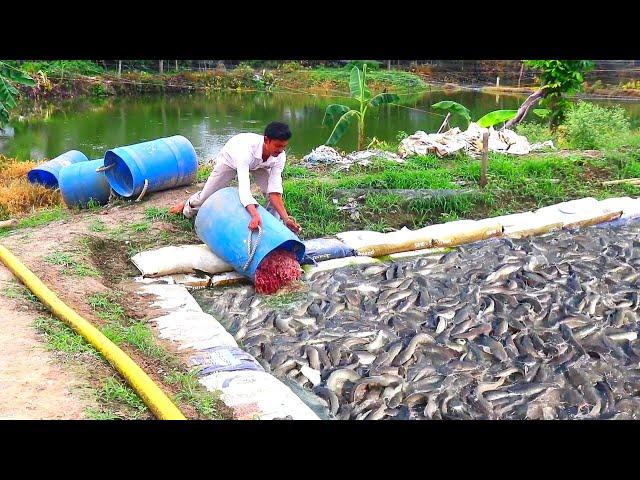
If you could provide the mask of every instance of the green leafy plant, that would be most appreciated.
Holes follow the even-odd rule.
[[[20,92],[15,88],[14,84],[20,84],[28,86],[35,86],[35,81],[30,76],[19,69],[4,62],[0,61],[0,132],[3,128],[8,123],[10,110],[17,106],[15,98]]]
[[[465,128],[471,121],[471,114],[468,108],[454,101],[441,101],[430,106],[437,110],[441,110],[458,116],[462,118],[466,121]]]
[[[523,122],[515,127],[515,132],[527,138],[530,143],[534,143],[543,142],[548,140],[553,139],[552,133],[546,124],[535,123],[531,122]]]
[[[482,128],[487,128],[494,125],[508,121],[517,114],[517,110],[496,110],[488,113],[475,122]],[[462,118],[466,121],[465,128],[467,127],[471,121],[471,114],[469,109],[457,102],[451,101],[441,101],[430,106],[435,109],[449,112]]]
[[[551,112],[549,116],[550,125],[553,129],[562,122],[567,111],[571,107],[571,103],[564,95],[570,95],[581,91],[584,80],[584,74],[594,68],[594,62],[587,60],[526,60],[524,63],[526,67],[540,71],[538,77],[542,86],[547,86],[546,91],[540,103],[542,107],[548,108]]]
[[[565,124],[567,141],[571,147],[583,149],[601,149],[615,146],[617,140],[630,132],[630,123],[622,107],[601,107],[595,104],[581,101],[567,111]]]
[[[395,102],[399,100],[399,96],[391,93],[381,93],[372,98],[371,93],[366,84],[366,80],[367,64],[364,64],[361,71],[356,65],[351,71],[349,85],[350,93],[359,103],[359,108],[356,110],[340,104],[331,104],[326,109],[322,124],[330,128],[335,121],[335,125],[329,138],[326,142],[327,145],[335,145],[343,135],[349,126],[353,121],[357,121],[358,129],[358,134],[357,149],[362,150],[364,143],[365,118],[367,111],[370,107],[377,107],[380,105]]]

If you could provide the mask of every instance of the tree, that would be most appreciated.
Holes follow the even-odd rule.
[[[340,104],[332,104],[327,107],[322,123],[329,128],[335,121],[335,119],[339,117],[330,136],[326,142],[326,145],[335,145],[343,135],[351,123],[357,119],[358,133],[357,149],[362,150],[364,143],[365,118],[367,111],[370,107],[376,107],[383,104],[395,102],[399,100],[398,95],[390,93],[381,93],[372,98],[370,91],[366,84],[366,78],[367,64],[365,63],[361,70],[355,65],[351,71],[349,85],[350,91],[350,95],[359,101],[359,109],[356,110]]]
[[[32,78],[21,70],[4,62],[0,61],[0,131],[9,122],[9,111],[16,106],[15,96],[19,95],[19,91],[14,86],[15,83],[29,86],[34,86],[36,83]]]
[[[566,111],[570,105],[570,101],[565,98],[565,95],[570,95],[581,91],[584,80],[584,74],[593,69],[594,65],[594,61],[584,60],[525,60],[525,66],[539,71],[539,78],[542,87],[546,87],[545,91],[542,96],[541,106],[546,107],[550,112],[549,119],[551,128],[554,129],[564,118]]]

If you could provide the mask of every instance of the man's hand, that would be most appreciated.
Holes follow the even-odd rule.
[[[254,216],[253,214],[249,224],[248,227],[250,230],[254,230],[258,228],[258,226],[262,227],[262,221],[260,215],[256,212]]]
[[[301,226],[291,217],[288,217],[284,222],[285,226],[290,229],[293,233],[297,233],[301,230]]]

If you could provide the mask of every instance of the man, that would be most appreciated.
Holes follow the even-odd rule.
[[[173,214],[183,213],[188,219],[193,217],[207,198],[217,191],[228,186],[231,180],[237,175],[240,201],[252,217],[248,227],[253,231],[263,224],[257,209],[258,202],[253,198],[250,188],[250,174],[258,184],[262,192],[268,199],[267,210],[282,221],[293,233],[298,233],[301,226],[287,214],[282,198],[282,174],[286,159],[285,149],[292,134],[288,126],[280,122],[272,122],[265,127],[264,136],[253,133],[243,133],[233,136],[224,146],[217,156],[215,166],[202,190],[194,194],[186,201],[172,207],[169,212]]]

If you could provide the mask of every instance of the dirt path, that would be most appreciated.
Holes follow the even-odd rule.
[[[23,308],[17,301],[0,294],[0,383],[0,419],[85,419],[85,407],[92,406],[91,401],[82,392],[83,385],[81,380],[57,361],[53,354],[46,350],[32,323],[38,317],[35,313]],[[0,265],[0,288],[4,289],[15,278],[4,266]]]
[[[44,341],[32,324],[40,314],[20,300],[7,297],[4,290],[13,282],[21,284],[0,262],[0,419],[87,419],[86,407],[95,406],[93,396],[82,390],[91,388],[91,379],[47,350]],[[82,277],[62,273],[62,267],[46,261],[45,256],[57,251],[71,251],[77,260],[95,268],[99,262],[117,277],[124,275],[130,279],[118,285],[124,289],[131,286],[130,276],[137,272],[122,250],[130,242],[108,245],[120,248],[100,252],[78,251],[80,238],[97,235],[90,229],[91,223],[100,220],[109,230],[145,220],[145,209],[152,206],[161,207],[169,206],[193,192],[194,185],[188,189],[182,188],[149,195],[145,202],[91,212],[72,213],[68,218],[37,227],[17,230],[0,241],[68,305],[95,325],[100,322],[86,301],[91,294],[110,292],[114,285],[105,278],[90,276]],[[137,318],[144,318],[149,304],[132,296],[124,299],[128,309],[127,313]],[[170,239],[175,241],[170,223],[156,221],[146,236],[153,237],[164,228],[169,228]],[[134,356],[142,368],[155,378],[153,366],[143,358]],[[102,367],[108,374],[113,370]]]

